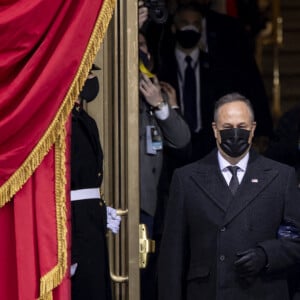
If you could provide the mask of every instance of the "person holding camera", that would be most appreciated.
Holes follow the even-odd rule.
[[[174,90],[168,83],[159,82],[156,76],[151,73],[152,65],[151,58],[144,35],[140,31],[139,35],[140,79],[139,85],[140,91],[140,100],[139,104],[140,118],[140,123],[139,125],[140,131],[140,205],[141,209],[140,216],[141,223],[146,223],[150,240],[155,235],[153,231],[154,221],[154,217],[156,212],[158,187],[160,179],[163,162],[163,148],[166,146],[174,148],[181,148],[187,145],[190,140],[190,132],[188,126],[176,110],[176,95]],[[150,255],[149,263],[146,269],[141,270],[141,300],[155,300],[156,285],[155,283],[156,273],[156,254]]]

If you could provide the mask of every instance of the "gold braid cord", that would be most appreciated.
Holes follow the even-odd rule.
[[[88,44],[77,73],[54,119],[39,142],[21,166],[0,188],[0,208],[10,201],[12,198],[21,188],[30,177],[54,144],[55,148],[55,170],[56,182],[55,186],[56,194],[56,214],[58,257],[57,265],[47,273],[40,279],[40,293],[39,300],[53,300],[52,290],[59,285],[66,274],[67,270],[67,242],[66,237],[67,229],[66,222],[67,218],[66,209],[66,193],[65,189],[66,179],[65,156],[66,148],[66,136],[65,125],[73,106],[88,75],[91,66],[94,61],[103,39],[114,10],[115,0],[104,0]]]
[[[31,176],[55,142],[58,134],[63,128],[75,102],[86,79],[90,70],[105,34],[112,15],[114,10],[115,0],[104,0],[101,9],[100,13],[97,19],[87,47],[76,75],[54,119],[38,143],[21,166],[14,173],[0,188],[0,208],[10,201],[15,194],[20,190],[25,183]]]

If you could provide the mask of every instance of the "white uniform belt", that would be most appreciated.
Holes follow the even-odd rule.
[[[88,199],[100,199],[100,189],[98,188],[89,188],[85,189],[71,190],[71,201],[83,200]]]

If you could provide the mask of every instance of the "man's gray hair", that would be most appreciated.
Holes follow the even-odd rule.
[[[244,102],[247,106],[250,112],[252,121],[254,121],[254,113],[252,105],[249,99],[248,99],[244,96],[236,92],[234,93],[230,93],[223,96],[215,103],[214,114],[214,121],[217,122],[219,110],[219,108],[225,104],[239,101],[242,102]]]

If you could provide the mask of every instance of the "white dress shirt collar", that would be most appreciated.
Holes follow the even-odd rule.
[[[191,57],[192,59],[192,67],[194,68],[196,63],[198,62],[199,54],[200,51],[199,48],[194,49],[191,53],[187,54],[180,50],[181,49],[176,48],[175,50],[175,54],[180,70],[181,74],[185,74],[183,73],[186,67],[186,63],[185,59],[187,55]]]
[[[218,150],[218,160],[221,172],[228,168],[227,167],[231,165],[231,163],[226,160],[221,154]],[[249,158],[249,150],[247,153],[236,165],[237,166],[243,171],[245,172],[246,170]]]
[[[226,181],[228,185],[232,176],[232,175],[228,168],[227,167],[232,165],[221,155],[221,154],[218,150],[218,161],[221,172],[224,177],[224,178]],[[238,166],[239,168],[237,174],[239,182],[240,184],[242,180],[246,171],[247,166],[249,158],[249,152],[247,152],[247,154],[234,166]]]

